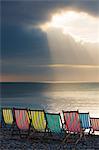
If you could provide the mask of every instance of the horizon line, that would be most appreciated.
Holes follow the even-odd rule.
[[[9,83],[99,83],[99,81],[0,81],[0,83],[6,83],[4,82]]]

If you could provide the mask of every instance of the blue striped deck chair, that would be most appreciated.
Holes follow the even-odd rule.
[[[89,132],[87,133],[90,133],[91,126],[90,122],[90,118],[89,113],[79,113],[79,115],[82,127],[85,132],[86,129],[90,129],[88,130]]]
[[[2,127],[10,130],[12,127],[14,122],[13,109],[11,108],[2,108],[1,110],[2,114],[1,123]]]
[[[63,138],[65,134],[64,129],[63,131],[63,126],[61,117],[60,113],[45,113],[47,122],[47,125],[48,133],[50,133],[51,138],[55,140],[60,139],[58,140],[63,140]]]
[[[80,140],[81,140],[83,136],[83,132],[80,120],[79,113],[78,111],[63,111],[64,121],[65,126],[65,130],[67,134],[63,142],[67,141],[69,137],[71,137],[73,135],[77,135],[78,137],[75,142],[76,145]]]

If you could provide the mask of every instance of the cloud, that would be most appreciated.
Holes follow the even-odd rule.
[[[2,78],[1,76],[2,81],[23,81],[40,82],[38,81],[43,82],[61,82],[74,81],[78,82],[80,81],[84,82],[82,81],[89,82],[99,82],[99,68],[96,69],[92,68],[85,68],[87,69],[83,68],[84,69],[80,68],[61,68],[61,67],[59,68],[49,69],[45,70],[44,68],[33,69],[33,67],[31,71],[30,71],[26,67],[25,73],[23,70],[20,74],[20,71],[9,73],[2,73]]]
[[[50,54],[52,58],[51,59],[53,63],[58,64],[56,63],[65,64],[63,63],[68,64],[84,64],[89,65],[87,64],[92,65],[94,64],[98,65],[99,63],[99,58],[98,60],[99,54],[99,44],[93,43],[83,43],[83,44],[80,42],[76,42],[75,39],[68,34],[67,35],[63,34],[64,33],[60,30],[62,29],[52,28],[48,30],[47,36],[50,50]]]
[[[5,26],[2,27],[1,35],[2,37],[2,42],[1,49],[2,49],[1,53],[2,59],[6,60],[6,61],[11,59],[13,61],[18,59],[21,63],[25,62],[25,64],[32,61],[32,62],[37,63],[37,62],[40,63],[44,61],[43,57],[44,59],[45,57],[45,64],[47,59],[48,62],[49,57],[50,57],[48,44],[47,40],[46,33],[45,33],[38,29],[33,29],[28,32],[23,29],[21,29],[15,26],[10,26],[10,27],[5,25]]]
[[[85,1],[80,1],[76,0],[74,1],[68,0],[66,1],[32,1],[3,1],[2,0],[1,5],[2,10],[1,8],[2,14],[1,12],[2,18],[2,23],[11,24],[16,24],[17,26],[21,24],[22,25],[36,25],[45,21],[47,21],[51,19],[51,14],[52,14],[61,10],[66,9],[64,10],[70,9],[79,11],[83,11],[87,12],[92,15],[95,16],[99,15],[99,11],[98,7],[99,5],[99,1],[95,0]]]
[[[67,10],[71,9],[79,12],[83,11],[95,17],[95,18],[99,16],[98,7],[98,1],[73,1],[69,0],[67,1],[52,1],[54,2],[48,1],[2,1],[1,4],[1,45],[1,51],[2,73],[2,80],[5,81],[12,81],[10,80],[17,81],[40,81],[73,80],[83,80],[98,81],[99,74],[99,70],[97,66],[99,65],[99,54],[98,45],[93,45],[95,44],[90,45],[89,43],[83,44],[75,42],[74,38],[69,35],[64,36],[59,30],[50,31],[49,40],[46,33],[42,32],[39,28],[34,28],[40,24],[51,20],[52,14],[59,12],[62,10]]]
[[[56,29],[55,31],[51,30],[50,33],[51,38],[48,44],[50,45],[49,47],[47,59],[45,54],[46,48],[45,50],[41,49],[38,49],[42,56],[35,54],[35,48],[34,51],[35,56],[31,53],[30,57],[27,57],[27,54],[24,54],[24,57],[14,57],[14,59],[10,57],[6,59],[8,60],[3,59],[2,64],[2,75],[6,78],[3,78],[3,80],[7,78],[7,74],[8,76],[10,81],[11,80],[10,75],[14,77],[13,80],[18,81],[24,80],[29,81],[79,81],[99,81],[98,76],[99,78],[99,55],[98,46],[96,49],[94,43],[91,44],[91,45],[87,43],[82,45],[82,44],[78,42],[78,43],[69,35],[65,36],[62,32]]]
[[[84,12],[81,12],[79,13],[75,11],[61,11],[63,12],[53,14],[52,18],[50,22],[46,22],[38,26],[44,31],[48,33],[51,28],[56,28],[61,29],[64,34],[70,34],[76,41],[89,42],[97,42],[95,43],[99,42],[99,35],[98,37],[99,32],[98,28],[99,24],[99,17],[95,18],[91,16]]]

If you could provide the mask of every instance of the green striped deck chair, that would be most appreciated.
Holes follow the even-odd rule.
[[[2,119],[1,117],[2,127],[7,127],[5,128],[11,129],[12,126],[14,121],[13,114],[13,109],[9,108],[3,108],[1,109],[2,113]]]
[[[79,115],[82,127],[85,132],[87,128],[88,130],[89,128],[88,133],[90,133],[91,126],[90,122],[90,118],[89,113],[79,113]]]
[[[68,134],[64,140],[65,142],[68,138],[68,137],[72,135],[72,134],[76,135],[75,134],[80,136],[75,142],[76,145],[79,141],[79,139],[80,141],[83,135],[83,132],[80,120],[79,113],[78,111],[63,111],[64,121],[65,125],[66,133],[68,133]]]
[[[93,134],[95,131],[99,131],[99,118],[90,118],[91,123],[91,127]]]
[[[20,137],[24,137],[22,136],[27,137],[29,135],[30,131],[30,122],[27,109],[24,109],[14,108],[14,113],[16,124],[18,128],[20,136]]]
[[[61,117],[60,113],[45,113],[47,122],[47,128],[50,134],[51,138],[57,140],[57,138],[61,140],[63,140],[64,134],[63,126]]]

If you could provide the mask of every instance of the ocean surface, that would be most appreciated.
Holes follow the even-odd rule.
[[[8,83],[0,83],[1,92],[0,97],[1,106],[6,107],[22,107],[36,109],[44,109],[49,112],[60,112],[63,110],[67,111],[68,110],[77,110],[77,109],[81,112],[90,112],[90,116],[93,117],[99,117],[99,83],[14,83],[16,82],[12,83],[10,82]]]

